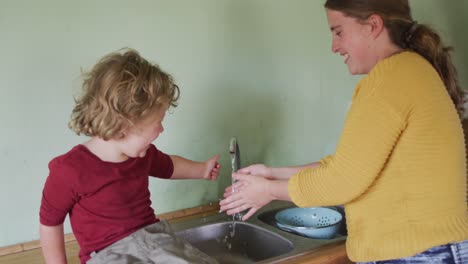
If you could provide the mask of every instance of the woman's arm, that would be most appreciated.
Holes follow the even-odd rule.
[[[44,254],[45,263],[50,264],[65,264],[67,263],[64,240],[63,224],[56,226],[47,226],[40,224],[40,239],[42,248],[43,256]]]
[[[290,178],[291,176],[304,169],[309,168],[315,168],[319,166],[321,162],[314,162],[304,165],[300,166],[282,167],[275,168],[271,168],[272,172],[272,175],[274,179],[282,180],[286,180]]]
[[[240,169],[232,175],[235,177],[234,175],[248,174],[250,177],[254,176],[263,178],[271,180],[277,180],[282,181],[285,187],[277,191],[283,191],[280,193],[271,192],[273,196],[279,196],[274,199],[283,200],[290,200],[289,196],[287,193],[287,183],[284,183],[284,181],[289,179],[293,175],[302,170],[308,168],[315,168],[319,166],[323,163],[322,160],[319,162],[315,162],[300,166],[280,167],[268,167],[263,164],[256,164]],[[232,186],[228,186],[225,190],[224,195],[226,198],[233,194]],[[277,181],[276,185],[280,185]]]
[[[318,162],[314,162],[304,165],[297,166],[281,167],[268,167],[263,164],[255,164],[238,170],[237,172],[243,174],[249,174],[259,176],[270,179],[285,180],[289,179],[293,175],[302,170],[308,168],[316,168],[322,163]]]

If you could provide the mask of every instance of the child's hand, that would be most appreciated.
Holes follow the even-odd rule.
[[[204,179],[211,180],[216,180],[219,174],[220,166],[220,165],[218,162],[219,157],[220,159],[220,155],[216,155],[205,162],[206,169],[204,174],[203,177]]]

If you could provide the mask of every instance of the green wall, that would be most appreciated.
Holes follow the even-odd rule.
[[[230,136],[238,136],[243,165],[261,162],[276,166],[308,163],[333,152],[358,77],[349,76],[342,58],[331,53],[331,38],[321,0],[212,0],[122,1],[2,0],[0,7],[0,125],[0,246],[38,239],[38,215],[42,188],[48,173],[47,163],[54,157],[67,151],[73,146],[87,139],[73,134],[67,127],[73,104],[73,96],[80,91],[80,71],[91,67],[103,55],[124,47],[132,47],[173,75],[181,89],[180,106],[166,116],[165,132],[155,143],[163,151],[197,160],[204,160],[217,153],[221,154],[222,171],[218,182],[150,180],[153,204],[157,214],[218,201],[230,180],[230,167],[228,149]],[[457,49],[456,61],[465,87],[468,76],[468,49],[465,14],[468,10],[468,1],[413,0],[414,14],[419,21],[432,24],[441,31],[447,42]],[[71,232],[67,219],[65,232]]]

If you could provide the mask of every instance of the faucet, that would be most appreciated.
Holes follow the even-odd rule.
[[[239,146],[237,142],[237,138],[236,137],[232,137],[230,141],[229,148],[230,155],[231,159],[232,173],[236,172],[237,170],[241,168]],[[239,213],[235,213],[233,216],[233,220],[238,220],[238,221],[242,220],[243,215],[240,211]],[[232,179],[232,185],[238,181],[233,178]],[[232,187],[232,192],[236,191],[234,187]]]
[[[232,170],[233,173],[237,171],[240,167],[240,155],[239,146],[237,142],[237,138],[236,137],[232,137],[230,141],[229,150],[231,158],[231,162]]]

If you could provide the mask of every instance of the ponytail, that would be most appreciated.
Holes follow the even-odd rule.
[[[394,41],[404,48],[415,51],[429,61],[437,71],[443,81],[450,96],[461,118],[465,109],[463,107],[464,101],[464,93],[459,84],[458,74],[452,60],[451,53],[454,49],[451,47],[443,46],[440,36],[436,32],[426,25],[419,24],[415,21],[413,21],[406,33],[402,37],[400,41]]]

